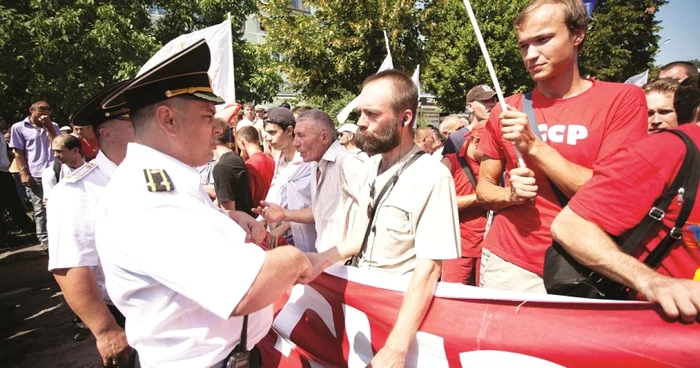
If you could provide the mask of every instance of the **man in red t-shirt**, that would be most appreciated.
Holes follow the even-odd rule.
[[[507,98],[508,110],[504,112],[499,105],[493,109],[479,148],[487,157],[481,163],[477,194],[478,202],[488,209],[499,211],[483,244],[480,284],[490,288],[545,293],[541,277],[545,250],[551,245],[550,224],[562,207],[550,183],[554,184],[567,197],[571,197],[592,175],[593,162],[626,143],[646,136],[647,123],[645,95],[639,87],[586,79],[580,76],[577,60],[584,41],[588,18],[584,5],[578,0],[536,0],[528,3],[515,21],[516,36],[523,61],[536,85],[532,95],[534,112],[541,139],[532,131],[527,115],[522,112],[522,94]],[[515,149],[521,152],[527,168],[518,168]],[[504,170],[508,172],[504,187],[499,186]]]
[[[487,220],[486,211],[476,203],[476,191],[459,160],[458,155],[467,163],[474,179],[478,181],[479,161],[482,157],[482,153],[477,149],[485,126],[485,120],[475,124],[469,134],[471,138],[467,140],[458,153],[449,153],[442,158],[442,162],[450,171],[455,183],[457,205],[459,213],[461,244],[461,257],[457,259],[443,260],[442,281],[474,285],[476,280],[476,269],[479,263],[482,251],[481,245],[483,240]]]
[[[249,157],[245,163],[249,176],[252,198],[254,207],[260,206],[260,202],[265,199],[269,190],[274,173],[275,165],[274,160],[270,157],[262,152],[260,145],[259,133],[255,127],[247,126],[238,130],[236,134],[236,141],[242,155]]]
[[[629,256],[622,252],[608,234],[620,236],[640,223],[648,214],[653,204],[662,193],[667,190],[678,173],[686,153],[686,147],[676,136],[669,133],[659,133],[621,148],[596,165],[593,177],[577,193],[557,217],[552,225],[552,236],[578,261],[600,273],[626,285],[639,292],[652,301],[658,302],[669,317],[676,318],[680,315],[685,322],[696,320],[700,309],[700,260],[700,202],[697,198],[683,230],[682,241],[676,241],[656,272],[639,261],[652,251],[673,227],[681,207],[676,200],[672,201],[662,220],[662,226],[654,227],[642,241],[642,245]],[[692,82],[697,86],[694,90],[679,89],[676,101],[687,91],[694,102],[692,123],[683,125],[677,129],[684,132],[700,147],[700,86],[696,77]]]
[[[72,133],[77,137],[78,137],[81,143],[81,151],[86,161],[90,161],[96,157],[99,151],[99,143],[92,126],[83,126],[74,124],[73,127],[74,132]]]

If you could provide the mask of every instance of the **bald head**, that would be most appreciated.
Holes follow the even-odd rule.
[[[433,137],[433,131],[434,131],[432,127],[420,127],[415,130],[414,137],[414,141],[425,153],[431,154],[434,150],[434,145],[435,141]]]

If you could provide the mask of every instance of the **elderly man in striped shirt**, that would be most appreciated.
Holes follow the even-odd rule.
[[[296,120],[294,145],[305,162],[316,161],[318,165],[316,177],[312,182],[312,207],[299,210],[285,209],[274,204],[266,203],[266,207],[261,211],[268,222],[286,221],[309,224],[314,223],[317,232],[316,251],[321,252],[327,250],[345,238],[352,229],[361,189],[365,183],[369,172],[361,158],[345,149],[336,139],[335,125],[329,115],[321,110],[310,110],[301,114]]]

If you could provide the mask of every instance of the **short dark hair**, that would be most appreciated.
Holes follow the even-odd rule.
[[[692,77],[685,80],[680,84],[675,94],[673,103],[679,125],[689,123],[695,122],[698,111],[700,108],[700,78],[696,77]]]
[[[565,24],[571,34],[579,32],[585,36],[588,27],[588,23],[589,19],[587,9],[581,0],[530,0],[521,10],[514,23],[515,31],[528,20],[531,14],[541,6],[547,4],[559,5],[563,12]],[[585,37],[579,45],[577,50],[580,54],[584,47]]]
[[[362,87],[364,87],[373,82],[386,79],[390,81],[392,85],[392,107],[395,113],[399,113],[404,110],[409,108],[413,113],[413,119],[417,119],[416,113],[418,105],[418,89],[416,85],[408,74],[402,71],[395,69],[388,69],[372,75],[364,80]]]
[[[62,143],[65,148],[69,150],[76,149],[82,154],[82,145],[80,139],[70,134],[66,135],[57,135],[54,139],[54,141],[57,141]]]
[[[693,64],[689,62],[685,61],[674,61],[663,66],[659,71],[659,73],[666,72],[670,71],[671,69],[678,68],[682,68],[688,76],[688,78],[693,78],[693,77],[697,78],[699,75],[698,68]]]
[[[223,118],[217,117],[215,119],[217,123],[221,126],[222,130],[222,132],[216,136],[217,143],[221,145],[228,145],[230,142],[231,133],[231,129],[230,127]]]
[[[245,141],[249,143],[260,144],[260,139],[258,131],[255,127],[251,126],[246,126],[239,129],[236,133],[238,139]]]

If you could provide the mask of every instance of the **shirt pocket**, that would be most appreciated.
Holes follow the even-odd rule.
[[[415,236],[413,228],[411,213],[393,205],[385,205],[380,208],[377,214],[376,229],[375,246],[381,249],[387,258],[394,258],[403,257],[408,249],[413,247]]]

